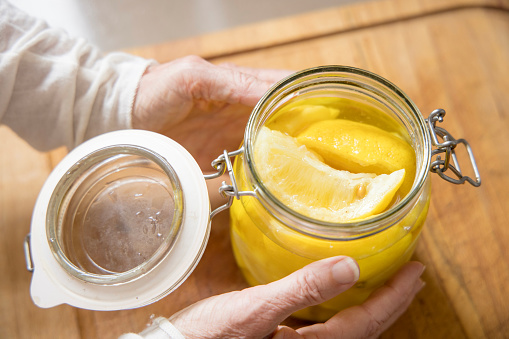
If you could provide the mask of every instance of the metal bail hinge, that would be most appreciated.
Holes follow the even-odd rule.
[[[211,219],[220,212],[229,208],[232,204],[234,198],[238,199],[242,196],[256,196],[256,193],[252,191],[239,191],[233,169],[232,163],[230,158],[242,154],[245,149],[242,147],[236,151],[231,152],[223,151],[223,154],[213,161],[212,165],[216,170],[218,172],[207,175],[204,175],[205,179],[213,179],[221,177],[227,170],[231,181],[231,185],[228,185],[224,180],[219,188],[219,192],[225,197],[228,197],[228,202],[212,211],[210,215]]]
[[[430,130],[432,145],[437,148],[432,150],[432,161],[430,171],[438,174],[444,180],[457,184],[462,184],[466,181],[476,187],[480,186],[481,182],[480,176],[471,147],[465,139],[455,139],[451,134],[441,127],[436,126],[437,122],[443,122],[443,118],[446,113],[444,109],[436,109],[431,113],[426,121]],[[469,157],[476,179],[474,180],[471,178],[462,174],[457,158],[455,150],[456,146],[462,143],[465,147]],[[449,168],[456,178],[446,175],[445,173]],[[444,152],[444,159],[440,156]],[[439,137],[443,141],[439,142]]]

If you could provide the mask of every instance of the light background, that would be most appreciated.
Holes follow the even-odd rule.
[[[255,22],[343,5],[366,0],[256,0],[252,1],[242,0],[10,0],[13,4],[31,14],[45,19],[50,25],[64,29],[72,35],[83,37],[105,51],[146,45],[193,36]]]

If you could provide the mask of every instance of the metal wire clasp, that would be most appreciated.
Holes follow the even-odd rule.
[[[437,122],[441,123],[446,113],[444,109],[435,109],[426,120],[430,131],[432,144],[437,149],[433,149],[431,156],[436,158],[431,162],[430,171],[438,174],[443,179],[452,183],[458,184],[462,184],[466,181],[476,187],[480,186],[481,182],[480,176],[471,147],[465,139],[456,139],[447,131],[441,127],[435,126]],[[474,180],[471,178],[462,174],[455,151],[456,145],[463,144],[467,151],[476,179]],[[450,169],[456,178],[449,176],[443,173]],[[444,153],[444,159],[439,155]],[[439,142],[439,137],[443,141]],[[453,163],[451,165],[451,158]]]
[[[215,168],[217,172],[212,174],[204,175],[206,180],[221,177],[227,170],[231,181],[231,185],[228,185],[224,180],[219,188],[220,194],[225,197],[228,197],[228,202],[212,211],[210,215],[211,219],[220,212],[229,208],[232,204],[234,198],[238,199],[242,196],[252,196],[256,197],[256,193],[252,191],[239,191],[233,169],[232,163],[230,158],[241,154],[244,152],[244,148],[242,147],[236,151],[230,152],[224,151],[218,158],[213,161],[211,165]]]

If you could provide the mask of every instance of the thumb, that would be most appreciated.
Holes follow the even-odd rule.
[[[324,302],[352,287],[359,278],[359,268],[356,262],[351,258],[343,256],[339,256],[318,261],[308,265],[301,269],[282,279],[266,285],[258,286],[252,289],[252,293],[256,293],[256,298],[262,302],[263,307],[268,309],[258,311],[263,311],[272,316],[275,322],[279,323],[291,314],[298,310]]]

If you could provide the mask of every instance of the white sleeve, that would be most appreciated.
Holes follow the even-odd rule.
[[[121,335],[118,339],[185,339],[185,337],[179,332],[177,328],[172,325],[169,320],[163,317],[159,317],[153,320],[152,324],[139,334],[130,333]]]
[[[140,78],[152,61],[119,52],[103,55],[95,48],[82,39],[71,38],[62,30],[49,27],[44,21],[31,17],[4,0],[0,0],[0,76],[1,80],[0,101],[0,123],[5,124],[34,147],[40,150],[47,150],[63,145],[71,148],[96,135],[113,130],[131,128],[131,116],[133,103]]]

